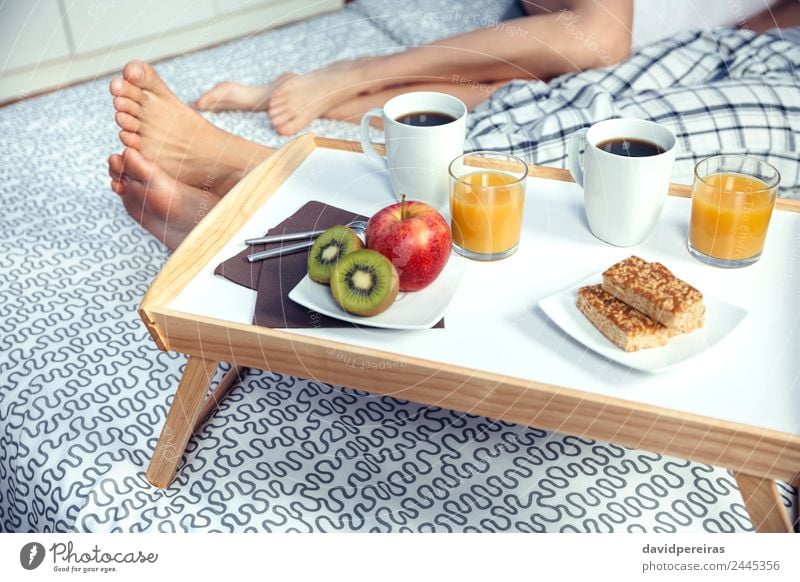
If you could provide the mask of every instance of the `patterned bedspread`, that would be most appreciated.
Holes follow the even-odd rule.
[[[186,358],[157,351],[137,317],[136,306],[167,257],[163,247],[131,221],[108,186],[105,157],[119,148],[107,86],[109,78],[100,79],[0,109],[0,521],[1,531],[650,531],[743,531],[751,526],[731,475],[722,469],[459,413],[271,373],[250,372],[190,442],[176,482],[165,491],[152,488],[143,476]],[[306,70],[340,58],[390,51],[514,14],[512,3],[461,2],[465,16],[441,18],[424,18],[407,27],[388,18],[397,11],[384,0],[351,3],[344,11],[161,63],[157,68],[182,99],[195,99],[201,90],[224,78],[262,84],[286,69]],[[473,141],[485,145],[490,126],[514,136],[514,111],[520,101],[545,104],[546,87],[516,84],[498,93],[475,117]],[[224,128],[270,145],[281,145],[264,115],[228,113],[208,116]],[[309,130],[322,135],[355,139],[355,126],[319,120]],[[528,114],[522,126],[531,141],[539,135],[534,117]],[[441,10],[445,2],[419,2],[425,11]],[[794,491],[781,485],[785,505],[793,504]],[[550,89],[556,91],[580,81],[575,76]]]

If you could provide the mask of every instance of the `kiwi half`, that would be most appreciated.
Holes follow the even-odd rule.
[[[342,225],[329,228],[317,238],[310,250],[308,257],[308,273],[311,279],[320,283],[328,284],[334,267],[341,259],[349,253],[362,248],[363,244],[361,240],[352,229]]]
[[[386,257],[375,251],[364,249],[352,252],[339,261],[334,268],[330,283],[333,296],[339,305],[346,311],[356,315],[365,316],[377,315],[390,307],[394,301],[399,291],[399,276],[393,264]]]

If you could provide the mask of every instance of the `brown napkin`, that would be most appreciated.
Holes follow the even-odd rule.
[[[308,252],[299,252],[272,259],[251,263],[247,259],[248,255],[265,250],[296,243],[302,241],[290,241],[286,243],[275,243],[268,245],[256,245],[249,247],[217,266],[215,273],[243,286],[254,290],[258,288],[262,266],[281,264],[288,266],[295,263],[302,264],[305,272]],[[341,224],[347,224],[354,220],[367,220],[366,217],[316,201],[312,201],[307,203],[291,216],[268,231],[266,235],[286,234],[314,230],[320,230]],[[286,292],[292,289],[293,285]]]
[[[247,261],[247,255],[270,248],[276,248],[284,244],[293,244],[298,241],[252,246],[220,264],[215,270],[215,274],[220,275],[236,283],[257,291],[254,324],[275,328],[354,327],[350,323],[319,314],[290,300],[287,295],[307,273],[308,251],[302,251],[253,263]],[[366,217],[313,200],[304,205],[294,214],[268,231],[266,235],[281,234],[325,229],[340,224],[346,224],[354,220],[367,220]],[[443,327],[442,319],[435,327]]]
[[[352,324],[321,315],[291,301],[287,295],[307,273],[308,251],[302,251],[253,263],[247,260],[247,255],[264,250],[298,242],[292,241],[285,243],[276,243],[269,245],[253,245],[220,264],[215,270],[215,274],[220,275],[240,285],[257,290],[254,324],[277,328],[348,327]],[[291,216],[268,231],[266,235],[272,235],[323,229],[357,220],[367,220],[366,217],[316,201],[307,203]]]

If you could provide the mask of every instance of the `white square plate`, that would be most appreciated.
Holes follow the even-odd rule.
[[[576,306],[578,288],[583,286],[597,284],[602,281],[602,274],[599,273],[561,292],[543,299],[538,303],[544,313],[565,332],[586,347],[607,358],[628,367],[645,372],[657,373],[666,371],[706,352],[731,333],[745,318],[747,311],[739,307],[704,294],[704,302],[706,306],[706,320],[703,328],[671,338],[667,345],[633,352],[626,352],[614,344],[598,331]]]
[[[358,325],[390,329],[402,329],[407,330],[431,328],[440,320],[457,292],[464,270],[463,258],[452,252],[445,268],[435,281],[422,290],[414,292],[400,292],[392,306],[382,313],[371,317],[363,317],[350,314],[344,311],[333,298],[329,286],[315,282],[306,275],[289,293],[289,298],[297,303],[322,314]]]

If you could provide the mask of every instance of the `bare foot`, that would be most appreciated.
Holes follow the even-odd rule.
[[[207,111],[266,111],[269,99],[274,89],[288,79],[286,75],[282,75],[266,86],[262,87],[245,85],[230,81],[226,81],[219,83],[202,95],[193,105],[197,109]]]
[[[360,67],[349,61],[343,61],[303,75],[288,73],[282,76],[283,81],[276,86],[269,99],[267,109],[276,131],[282,135],[292,135],[303,129],[312,121],[322,116],[329,110],[363,92],[369,88],[361,81]]]
[[[186,185],[175,180],[154,163],[144,158],[138,151],[128,148],[121,153],[110,156],[108,163],[112,190],[119,194],[128,214],[170,249],[174,250],[194,227],[221,199],[213,193]]]
[[[109,88],[114,96],[115,119],[121,130],[120,139],[124,145],[138,150],[148,159],[153,160],[170,175],[185,184],[224,194],[254,165],[269,155],[270,150],[224,131],[210,123],[174,95],[149,64],[134,60],[125,66],[122,78],[113,79]]]

